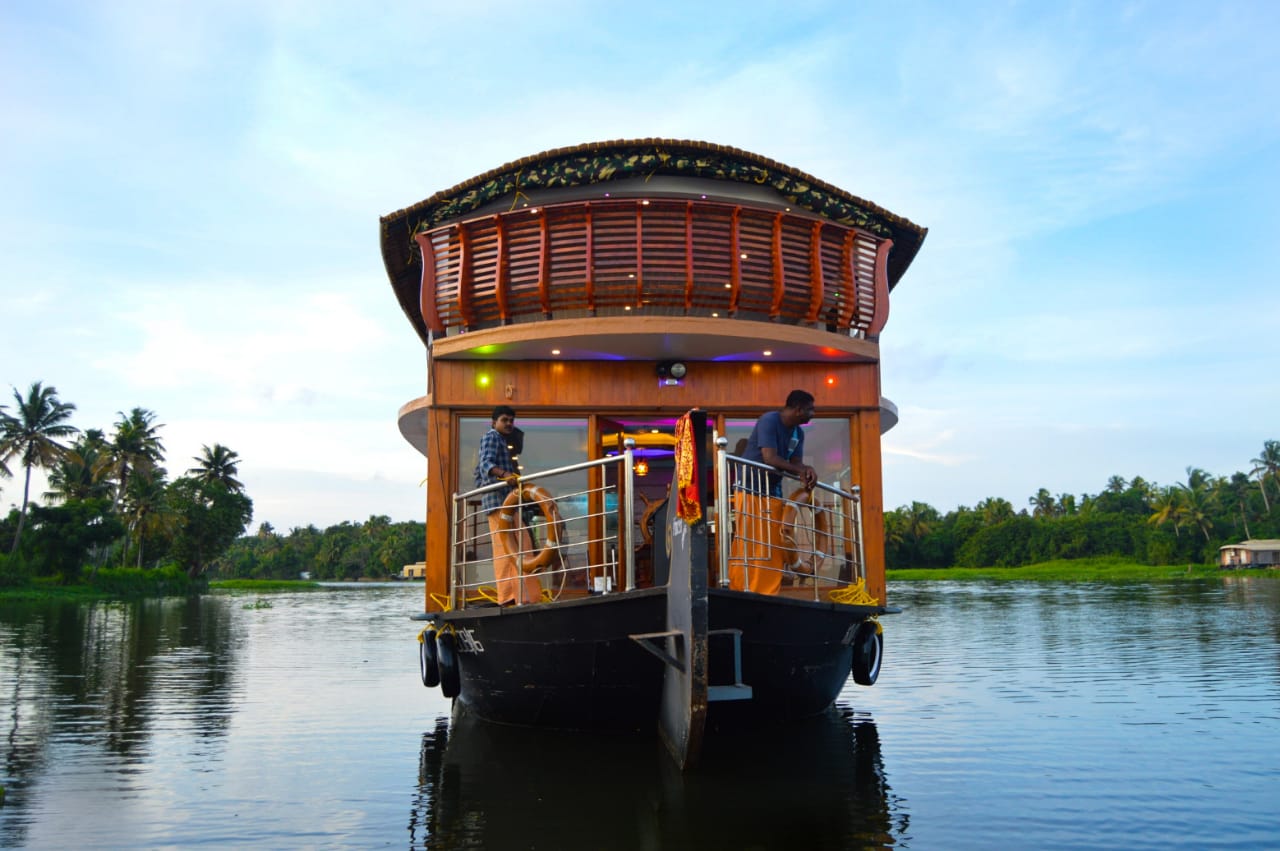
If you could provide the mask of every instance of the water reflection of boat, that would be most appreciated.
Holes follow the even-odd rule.
[[[887,848],[906,833],[906,816],[891,795],[874,722],[839,705],[808,719],[767,726],[726,726],[708,737],[698,772],[681,774],[652,735],[537,731],[488,723],[463,713],[423,735],[419,783],[410,818],[411,846],[417,848],[638,848]]]
[[[887,612],[883,559],[880,435],[897,417],[880,392],[879,335],[887,319],[889,293],[919,250],[925,229],[808,175],[749,152],[698,142],[641,139],[550,151],[494,170],[382,219],[382,251],[395,294],[427,351],[427,394],[400,410],[400,431],[428,458],[424,630],[420,637],[424,680],[488,720],[546,728],[654,727],[683,768],[697,761],[707,723],[724,714],[796,718],[828,708],[850,676],[868,686],[878,673],[883,643],[877,617]],[[819,473],[812,492],[783,480],[785,501],[764,498],[772,469],[726,450],[797,387],[816,394],[817,413],[804,429],[804,463]],[[485,512],[483,499],[508,485],[473,488],[472,467],[495,405],[518,406],[527,463],[500,511]],[[538,585],[510,607],[493,606],[494,536]],[[767,594],[742,589],[733,572],[763,579]]]

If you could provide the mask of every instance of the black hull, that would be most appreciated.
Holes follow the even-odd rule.
[[[565,729],[625,729],[653,723],[663,682],[663,664],[628,636],[665,629],[666,606],[664,588],[627,593],[557,603],[510,608],[474,608],[441,614],[438,619],[474,639],[474,646],[460,642],[459,662],[461,690],[457,699],[476,717],[499,723]]]
[[[666,588],[657,588],[558,603],[511,608],[472,608],[435,615],[437,625],[450,625],[459,632],[460,703],[473,715],[491,722],[558,729],[652,729],[657,722],[664,681],[664,662],[630,637],[666,630]],[[849,643],[858,624],[884,610],[879,607],[847,606],[715,589],[708,592],[708,680],[710,687],[734,685],[734,635],[724,630],[741,630],[741,683],[751,688],[749,699],[711,700],[707,708],[709,720],[746,718],[791,719],[819,714],[833,703],[851,673],[852,651]]]

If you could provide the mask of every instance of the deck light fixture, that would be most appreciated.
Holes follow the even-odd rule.
[[[661,384],[669,386],[679,385],[688,372],[685,363],[678,361],[664,361],[657,364],[656,371]]]

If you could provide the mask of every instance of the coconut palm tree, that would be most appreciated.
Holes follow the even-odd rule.
[[[43,496],[48,500],[55,503],[96,498],[111,498],[113,487],[110,478],[111,461],[108,447],[103,432],[98,429],[89,429],[81,435],[67,452],[51,468],[48,476],[50,488]]]
[[[926,503],[913,501],[909,508],[904,509],[905,532],[917,544],[928,534],[932,531],[934,523],[938,521],[939,517],[936,509]]]
[[[1252,537],[1248,524],[1248,512],[1247,507],[1249,490],[1251,490],[1251,484],[1245,473],[1235,472],[1229,481],[1223,480],[1223,490],[1234,503],[1238,509],[1246,540]]]
[[[145,471],[136,471],[132,477],[123,502],[123,511],[127,526],[127,534],[133,536],[137,543],[137,567],[143,567],[143,551],[146,538],[168,530],[172,527],[174,518],[169,510],[166,495],[165,468],[154,466]]]
[[[1040,488],[1035,496],[1029,498],[1028,504],[1033,507],[1033,516],[1038,517],[1046,518],[1054,516],[1055,512],[1055,502],[1053,497],[1046,488]]]
[[[1258,458],[1252,459],[1250,463],[1255,465],[1251,473],[1258,476],[1259,484],[1262,492],[1267,513],[1270,514],[1271,508],[1266,485],[1266,481],[1268,477],[1276,481],[1280,487],[1280,441],[1267,439],[1264,443],[1263,451]]]
[[[202,484],[220,483],[232,493],[242,493],[244,489],[242,483],[235,478],[238,471],[239,454],[216,442],[212,447],[206,445],[202,445],[202,454],[193,458],[198,466],[188,469],[187,474]]]
[[[4,456],[0,455],[0,478],[6,478],[11,477],[11,472],[6,465]],[[4,425],[8,418],[5,412],[6,406],[0,404],[0,434],[3,434]]]
[[[1211,481],[1209,474],[1203,469],[1188,465],[1186,469],[1188,480],[1186,485],[1178,484],[1177,488],[1181,489],[1182,497],[1177,510],[1183,520],[1200,529],[1208,542],[1211,523],[1209,514],[1214,504],[1214,496],[1210,489]]]
[[[163,445],[157,432],[163,426],[155,423],[155,413],[140,407],[134,407],[127,416],[122,412],[117,412],[120,418],[115,425],[115,431],[110,444],[111,468],[116,484],[114,505],[117,512],[123,512],[131,477],[138,474],[145,474],[156,468],[163,459]],[[129,549],[130,537],[130,525],[126,521],[124,541],[121,556],[123,565]]]
[[[1106,491],[1113,494],[1121,494],[1127,489],[1128,485],[1126,481],[1122,476],[1116,475],[1112,475],[1108,480]]]
[[[1148,522],[1157,526],[1161,526],[1172,522],[1176,537],[1180,537],[1180,528],[1183,522],[1182,505],[1184,491],[1177,486],[1160,489],[1152,503],[1154,513],[1148,518]]]
[[[12,393],[18,404],[15,415],[4,414],[0,424],[0,463],[16,457],[25,470],[24,488],[19,518],[10,552],[17,552],[28,506],[31,472],[33,467],[49,468],[68,450],[58,441],[75,435],[79,430],[67,422],[76,405],[58,400],[56,388],[43,386],[41,382],[33,382],[25,399],[15,387]]]
[[[127,489],[130,476],[136,471],[147,471],[159,464],[163,457],[164,448],[157,431],[164,426],[155,423],[155,413],[136,406],[127,416],[122,412],[117,412],[120,418],[115,425],[115,432],[110,444],[111,466],[116,484],[115,502],[118,509]]]
[[[1183,500],[1180,509],[1181,516],[1185,522],[1200,529],[1207,543],[1210,539],[1209,531],[1212,526],[1210,514],[1215,502],[1213,495],[1206,487],[1196,489],[1188,488],[1183,489]]]
[[[1013,518],[1015,513],[1012,504],[1006,499],[999,497],[988,497],[979,502],[974,509],[981,515],[984,526],[993,526],[1001,522]]]

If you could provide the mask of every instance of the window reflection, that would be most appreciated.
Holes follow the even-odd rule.
[[[809,423],[801,427],[805,434],[805,463],[814,467],[820,481],[846,489],[852,484],[859,484],[850,481],[850,420],[846,417],[835,418],[815,418]],[[739,443],[744,447],[757,419],[726,419],[725,435],[728,440],[728,451],[735,454]]]

